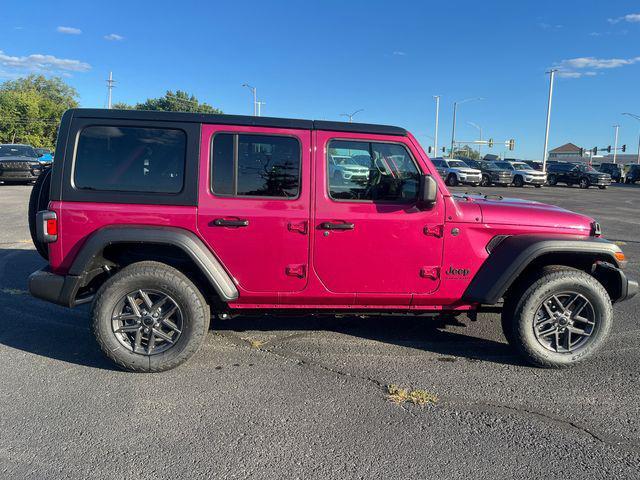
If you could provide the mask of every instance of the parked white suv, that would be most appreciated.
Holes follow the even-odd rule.
[[[335,184],[366,182],[369,177],[370,171],[369,167],[359,164],[357,160],[354,157],[341,155],[330,155],[331,161],[329,165],[330,169],[330,176]],[[366,160],[370,160],[368,156]]]
[[[546,183],[547,177],[546,173],[534,169],[529,165],[523,162],[513,161],[498,161],[500,162],[495,162],[499,167],[511,170],[513,173],[513,185],[517,187],[522,187],[525,185],[533,185],[537,188],[539,188]]]
[[[453,159],[436,158],[431,160],[435,166],[447,185],[452,186],[458,185],[459,183],[477,186],[481,183],[482,177],[481,171],[477,169],[471,168],[462,161],[461,160]]]

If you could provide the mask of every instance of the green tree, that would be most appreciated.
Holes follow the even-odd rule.
[[[119,109],[152,110],[157,111],[164,111],[183,112],[220,114],[224,112],[204,102],[200,102],[195,96],[180,90],[174,91],[167,91],[164,96],[157,98],[149,98],[144,102],[131,105],[124,103],[115,103],[112,108]]]
[[[27,143],[37,147],[54,147],[58,124],[65,110],[78,106],[77,98],[78,94],[76,90],[57,77],[47,78],[41,75],[31,75],[27,77],[8,81],[0,84],[0,142],[16,142]]]

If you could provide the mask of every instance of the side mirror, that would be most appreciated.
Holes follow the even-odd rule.
[[[430,175],[420,175],[419,185],[417,207],[420,209],[427,209],[431,207],[435,204],[437,196],[438,186],[436,180]]]

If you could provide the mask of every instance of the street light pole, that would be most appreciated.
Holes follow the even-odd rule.
[[[468,102],[475,101],[484,100],[484,97],[474,97],[476,98],[471,98],[463,100],[459,102],[454,102],[453,107],[453,122],[451,142],[451,149],[450,153],[449,158],[453,158],[453,155],[455,147],[455,136],[456,124],[457,106]]]
[[[481,152],[483,136],[482,135],[482,127],[478,125],[473,122],[470,121],[467,123],[479,130],[479,139],[480,143],[478,145],[478,151],[479,159],[482,159]]]
[[[547,112],[545,134],[544,147],[542,167],[542,171],[546,173],[546,166],[548,155],[548,144],[550,125],[552,102],[553,92],[553,88],[556,69],[552,69],[548,72],[550,75],[550,79]]]
[[[619,133],[619,129],[620,125],[617,124],[613,126],[615,130],[614,147],[614,152],[613,163],[616,164],[617,157],[618,141]]]
[[[362,112],[365,109],[361,109],[357,110],[352,113],[343,113],[339,115],[342,116],[348,117],[348,122],[351,123],[353,122],[353,117],[358,113]]]
[[[438,139],[439,117],[440,95],[436,95],[432,97],[434,98],[436,102],[435,123],[434,146],[434,156],[438,157]]]
[[[638,115],[626,112],[621,114],[624,115],[629,116],[639,121],[640,121],[640,115]],[[640,164],[640,134],[639,136],[639,140],[637,158],[637,164]]]
[[[253,97],[253,116],[258,116],[257,107],[258,109],[257,100],[257,92],[256,88],[250,85],[245,83],[245,84],[241,85],[250,89],[252,93]]]
[[[114,86],[115,80],[113,80],[113,76],[111,70],[109,73],[109,77],[107,81],[108,89],[108,107],[106,108],[111,109],[112,107],[112,90]]]
[[[257,101],[257,116],[260,117],[261,115],[261,107],[267,103],[262,101]]]

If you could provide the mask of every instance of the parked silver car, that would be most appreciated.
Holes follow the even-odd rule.
[[[482,177],[481,171],[477,169],[471,168],[461,160],[453,159],[436,158],[431,160],[434,165],[448,186],[455,186],[459,184],[465,184],[477,186],[481,183]]]

